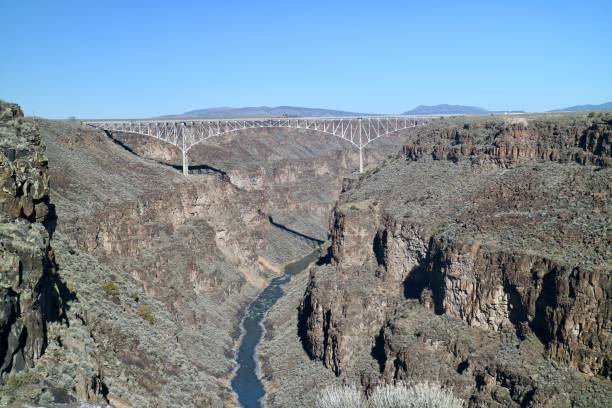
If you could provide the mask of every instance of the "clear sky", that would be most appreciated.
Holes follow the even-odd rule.
[[[421,104],[449,103],[479,106],[494,110],[516,109],[538,111],[586,103],[600,103],[612,100],[612,1],[494,1],[317,1],[210,1],[18,0],[1,4],[0,98],[20,103],[27,113],[53,118],[144,117],[218,106],[294,105],[376,113],[399,113]]]

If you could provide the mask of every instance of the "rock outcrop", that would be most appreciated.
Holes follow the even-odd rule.
[[[425,273],[432,276],[430,284],[436,312],[459,318],[471,325],[491,330],[515,329],[522,338],[531,330],[547,349],[547,355],[587,374],[598,374],[610,378],[610,358],[612,351],[612,339],[610,333],[610,307],[612,283],[608,273],[565,265],[543,257],[530,254],[493,251],[483,248],[478,244],[460,244],[435,240],[429,254],[430,263]]]
[[[408,160],[417,160],[425,155],[437,160],[449,160],[455,162],[468,159],[474,163],[481,164],[488,161],[504,167],[535,161],[576,162],[582,164],[589,164],[607,166],[611,165],[612,147],[612,118],[604,116],[599,119],[588,121],[574,119],[569,123],[563,123],[564,117],[553,119],[540,119],[532,122],[524,118],[516,118],[502,122],[493,120],[467,123],[461,126],[444,125],[431,129],[426,138],[418,139],[402,148],[405,155]]]
[[[59,297],[54,281],[54,256],[50,246],[50,229],[53,224],[53,211],[49,201],[49,185],[47,163],[39,131],[36,126],[23,120],[23,113],[17,105],[0,102],[0,379],[12,372],[17,372],[32,366],[41,357],[47,345],[47,322],[59,318]]]

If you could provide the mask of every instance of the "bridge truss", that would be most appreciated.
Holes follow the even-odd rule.
[[[335,136],[348,142],[359,151],[359,172],[363,173],[363,149],[370,143],[384,136],[425,123],[425,119],[400,117],[316,118],[282,118],[248,119],[192,120],[159,120],[113,121],[109,120],[99,121],[87,121],[83,123],[110,132],[122,132],[147,136],[166,142],[178,148],[182,153],[183,173],[188,175],[188,159],[187,154],[192,147],[211,138],[248,129],[273,128],[281,128],[300,129],[316,131]]]

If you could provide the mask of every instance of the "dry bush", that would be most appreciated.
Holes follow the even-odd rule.
[[[340,388],[334,386],[327,388],[320,393],[315,404],[316,408],[463,408],[463,401],[453,395],[451,391],[443,388],[438,384],[425,382],[406,384],[382,385],[375,388],[369,399],[365,400],[361,392],[354,387],[345,386]]]
[[[459,408],[463,407],[463,401],[454,396],[450,390],[444,389],[438,384],[426,382],[407,384],[386,385],[378,386],[373,392],[368,401],[369,407],[374,408]]]
[[[362,394],[353,386],[343,386],[341,387],[333,386],[325,389],[320,393],[315,403],[315,408],[366,408],[367,404]]]

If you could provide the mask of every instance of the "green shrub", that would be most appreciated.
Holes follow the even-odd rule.
[[[115,297],[119,296],[120,292],[118,285],[115,282],[111,281],[105,281],[102,285],[102,289],[105,293],[106,295]]]
[[[5,383],[5,387],[9,390],[18,390],[23,388],[29,385],[34,385],[39,383],[40,379],[35,373],[30,370],[20,372],[12,373],[7,377]]]
[[[137,313],[143,320],[147,321],[152,324],[153,324],[155,320],[152,309],[150,305],[144,304],[140,304],[137,309]]]
[[[140,298],[140,294],[137,292],[132,292],[131,295],[132,299],[136,302],[139,302]]]

